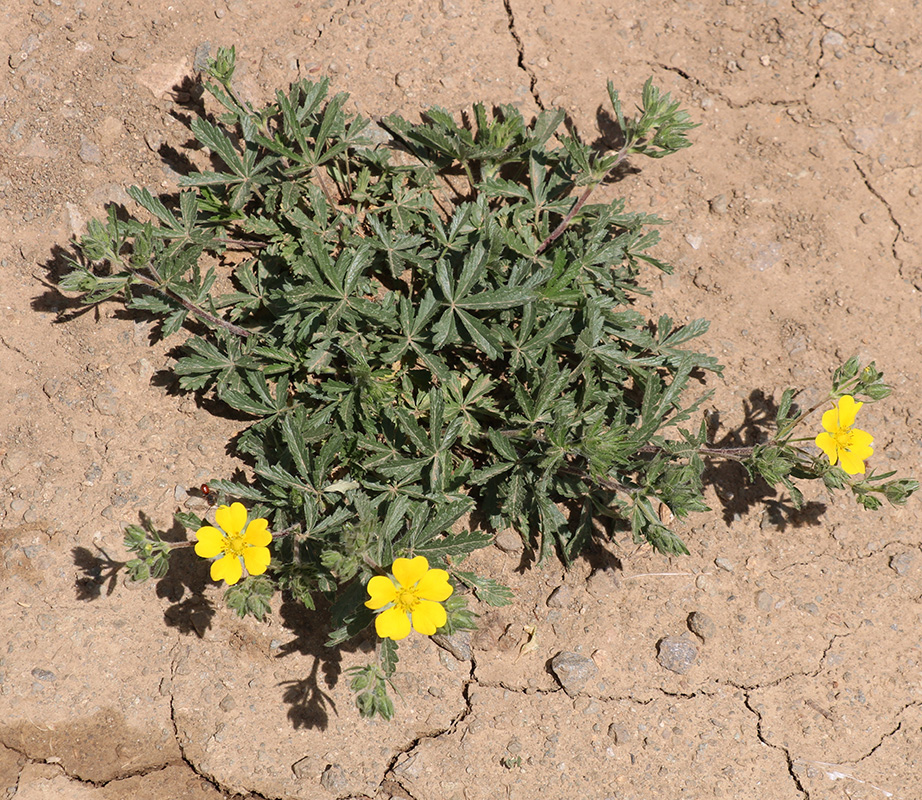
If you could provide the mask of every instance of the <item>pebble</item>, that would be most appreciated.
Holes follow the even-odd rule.
[[[577,653],[568,651],[564,651],[557,654],[551,661],[550,666],[552,671],[566,693],[571,696],[579,693],[598,673],[598,668],[591,659]]]
[[[305,780],[310,778],[312,773],[314,764],[312,759],[310,756],[306,756],[294,763],[291,768],[296,777],[300,780]]]
[[[705,643],[716,635],[716,626],[712,618],[702,612],[695,611],[688,615],[687,624],[689,629]]]
[[[99,413],[108,416],[113,416],[117,414],[119,406],[118,398],[113,394],[99,394],[94,399],[94,405]]]
[[[774,607],[774,599],[766,590],[761,590],[755,594],[755,602],[758,609],[763,612],[770,612]]]
[[[453,634],[447,635],[436,634],[431,637],[434,643],[446,651],[457,660],[463,662],[468,662],[472,659],[471,646],[471,631],[462,631]]]
[[[551,608],[562,608],[567,606],[571,598],[571,593],[570,588],[564,585],[560,585],[553,590],[546,601],[546,605]]]
[[[688,672],[695,662],[698,656],[698,648],[684,636],[669,636],[659,640],[657,659],[661,666],[678,674],[684,674]]]
[[[829,47],[834,47],[841,46],[846,41],[842,34],[835,31],[829,31],[823,36],[822,43],[823,45]]]
[[[629,730],[623,725],[618,723],[611,723],[608,728],[607,732],[609,737],[614,744],[623,744],[630,740]]]
[[[331,792],[339,792],[347,788],[348,782],[345,772],[340,765],[332,764],[327,766],[322,775],[320,781],[323,788]]]
[[[723,215],[727,213],[728,209],[728,200],[726,194],[718,194],[709,201],[709,208],[711,212],[716,215]]]
[[[112,60],[118,63],[124,64],[130,60],[132,53],[131,49],[127,47],[119,47],[112,52]]]
[[[606,598],[611,596],[614,592],[620,588],[620,581],[616,571],[610,569],[601,569],[592,573],[586,582],[586,589],[589,594],[598,598]]]
[[[516,553],[521,552],[524,548],[521,536],[514,530],[508,529],[498,533],[495,538],[494,543],[499,550],[508,553]]]
[[[715,565],[719,568],[725,571],[733,573],[734,569],[734,564],[728,559],[723,557],[719,557],[714,560]]]
[[[80,147],[78,155],[81,161],[88,164],[99,164],[102,160],[102,152],[97,144],[82,134],[80,137]]]
[[[684,238],[689,245],[695,250],[699,249],[703,241],[703,237],[699,235],[686,234]]]
[[[914,559],[915,555],[912,551],[908,551],[892,556],[889,561],[889,567],[899,575],[904,576],[909,570]]]

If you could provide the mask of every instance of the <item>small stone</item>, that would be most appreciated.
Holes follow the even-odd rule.
[[[520,553],[524,548],[521,536],[514,530],[508,529],[498,533],[495,538],[494,543],[499,550],[508,553]]]
[[[190,497],[185,487],[179,484],[177,484],[174,489],[174,499],[178,502],[182,503]]]
[[[163,140],[155,131],[148,131],[145,135],[145,143],[152,152],[159,153],[159,152],[163,145]]]
[[[895,571],[898,575],[903,576],[908,572],[915,557],[913,552],[908,551],[890,557],[889,564],[890,568]]]
[[[570,588],[564,585],[560,585],[554,589],[546,601],[546,605],[551,608],[562,608],[567,606],[571,598],[571,593]]]
[[[445,650],[457,660],[463,662],[468,662],[472,659],[471,648],[471,631],[462,631],[449,635],[435,634],[431,638],[435,644]]]
[[[630,736],[629,731],[625,726],[618,723],[611,723],[608,728],[607,732],[609,737],[614,744],[623,744],[630,740]]]
[[[597,598],[606,598],[611,596],[614,592],[620,588],[620,581],[617,572],[611,569],[599,569],[592,573],[586,581],[586,589],[589,594]]]
[[[88,164],[99,164],[102,160],[102,153],[97,144],[82,134],[80,137],[80,147],[78,155],[81,161]]]
[[[659,640],[657,659],[661,666],[678,674],[684,674],[688,672],[698,657],[698,649],[694,644],[683,636],[669,636]]]
[[[557,654],[551,661],[550,665],[552,671],[566,693],[571,696],[578,694],[586,685],[593,678],[598,674],[598,668],[591,659],[574,652],[564,651]]]
[[[296,777],[300,780],[305,780],[310,778],[314,764],[310,756],[306,756],[293,764],[291,768]]]
[[[400,88],[407,88],[411,85],[412,81],[410,74],[404,71],[399,73],[395,77],[395,81],[396,85]]]
[[[727,213],[728,209],[728,200],[725,194],[718,194],[709,201],[709,208],[711,212],[716,215],[723,215]]]
[[[716,635],[716,626],[712,618],[702,612],[694,611],[687,617],[687,624],[692,633],[699,637],[705,643]]]
[[[232,695],[228,694],[220,701],[219,706],[220,709],[225,712],[228,712],[236,708],[236,703]]]
[[[86,485],[91,486],[95,484],[100,478],[102,474],[102,467],[94,461],[84,474],[84,481]]]
[[[922,192],[922,187],[918,186],[919,185],[915,185],[910,188],[908,192],[910,196],[914,198],[919,197]]]
[[[331,792],[339,792],[347,788],[348,782],[344,771],[340,765],[332,764],[327,766],[322,775],[320,781],[321,785],[327,790]]]
[[[733,563],[729,560],[723,557],[717,557],[714,562],[717,567],[723,570],[731,573],[734,571],[734,567]]]
[[[114,394],[101,394],[94,397],[94,404],[98,412],[107,416],[113,416],[117,414],[119,405],[118,400]]]
[[[837,47],[845,43],[845,38],[842,34],[835,31],[828,31],[823,37],[822,42],[823,46],[830,47]]]
[[[32,676],[39,680],[50,682],[56,681],[56,675],[52,671],[36,667],[30,671]]]
[[[112,60],[118,63],[124,64],[130,60],[132,53],[131,49],[127,47],[119,47],[112,52]]]
[[[766,590],[761,590],[756,593],[755,600],[756,606],[760,611],[768,613],[774,608],[774,599]]]
[[[75,443],[79,444],[83,444],[88,441],[89,435],[87,431],[78,429],[73,431],[72,435],[72,439]]]

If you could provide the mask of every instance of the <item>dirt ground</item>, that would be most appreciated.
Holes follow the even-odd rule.
[[[187,86],[198,57],[236,43],[240,91],[259,103],[298,77],[328,76],[362,114],[414,116],[431,103],[459,110],[476,101],[565,108],[586,138],[596,138],[609,76],[631,103],[648,76],[682,100],[698,122],[694,147],[670,159],[636,162],[639,171],[615,186],[632,207],[669,217],[657,255],[677,265],[674,276],[648,278],[655,293],[643,310],[713,321],[702,347],[725,363],[724,379],[710,379],[720,441],[746,435],[750,408],[762,409],[791,384],[818,398],[834,368],[853,353],[876,360],[897,391],[862,413],[863,427],[876,435],[874,466],[920,476],[922,421],[914,393],[922,372],[922,116],[918,90],[922,51],[922,18],[909,0],[697,0],[438,0],[309,0],[261,3],[254,0],[9,0],[0,14],[0,798],[96,800],[186,798],[407,798],[411,800],[710,798],[916,800],[922,796],[922,565],[919,502],[873,514],[810,486],[807,511],[793,515],[785,497],[743,488],[733,468],[709,472],[712,510],[680,528],[693,555],[672,560],[622,542],[565,572],[558,566],[520,571],[520,555],[492,548],[478,554],[480,568],[514,586],[516,605],[486,613],[465,662],[419,636],[402,645],[396,720],[390,724],[359,719],[342,670],[368,659],[370,638],[340,652],[323,649],[325,619],[279,601],[267,623],[236,619],[199,564],[179,558],[169,578],[132,588],[123,582],[122,526],[147,515],[164,531],[176,509],[203,502],[186,490],[238,467],[226,445],[241,423],[216,416],[170,385],[168,344],[150,344],[151,324],[111,304],[80,315],[49,284],[72,237],[112,202],[132,207],[124,186],[174,191],[180,162],[201,157],[191,143]],[[547,665],[561,651],[591,658],[583,689],[566,694]],[[678,673],[663,667],[657,647],[668,636],[694,647]]]

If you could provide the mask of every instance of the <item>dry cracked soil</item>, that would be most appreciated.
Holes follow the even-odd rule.
[[[672,276],[650,275],[644,312],[713,322],[702,346],[726,365],[709,406],[720,441],[746,440],[754,420],[791,384],[819,398],[834,368],[853,353],[878,362],[896,391],[861,414],[877,440],[873,466],[919,476],[922,422],[914,393],[922,372],[922,108],[919,104],[922,16],[910,0],[284,0],[4,0],[0,21],[0,798],[95,800],[185,798],[405,798],[412,800],[709,798],[915,800],[922,797],[922,569],[919,502],[873,514],[809,486],[805,511],[794,512],[785,496],[745,485],[732,467],[709,471],[709,511],[679,526],[692,555],[672,560],[622,541],[565,571],[554,565],[523,570],[515,548],[482,550],[478,567],[515,588],[516,604],[486,612],[463,661],[420,636],[402,648],[395,722],[360,720],[342,671],[368,658],[369,640],[335,652],[324,649],[325,619],[279,599],[268,622],[242,621],[222,605],[221,589],[187,558],[166,579],[133,587],[123,581],[122,527],[144,515],[169,530],[173,511],[205,502],[187,489],[240,467],[226,447],[241,423],[216,414],[170,384],[168,345],[152,342],[151,321],[106,303],[82,315],[51,286],[74,236],[113,202],[132,208],[126,185],[171,193],[184,164],[202,162],[188,127],[195,62],[221,45],[237,46],[239,90],[257,103],[297,78],[328,76],[362,114],[415,116],[434,103],[458,112],[476,101],[517,104],[526,114],[559,105],[590,140],[605,123],[607,77],[632,101],[648,76],[683,102],[699,123],[693,147],[663,161],[647,160],[609,192],[670,219],[657,254],[678,267]]]

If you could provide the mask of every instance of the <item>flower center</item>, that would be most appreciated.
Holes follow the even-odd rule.
[[[413,609],[420,601],[415,591],[415,587],[407,589],[398,589],[395,601],[395,606],[401,611],[405,613],[411,613]]]
[[[224,552],[229,555],[240,557],[242,557],[246,546],[247,546],[242,533],[236,534],[229,534],[225,537]]]
[[[834,435],[834,439],[837,447],[842,450],[850,450],[852,439],[852,432],[850,428],[839,428]]]

